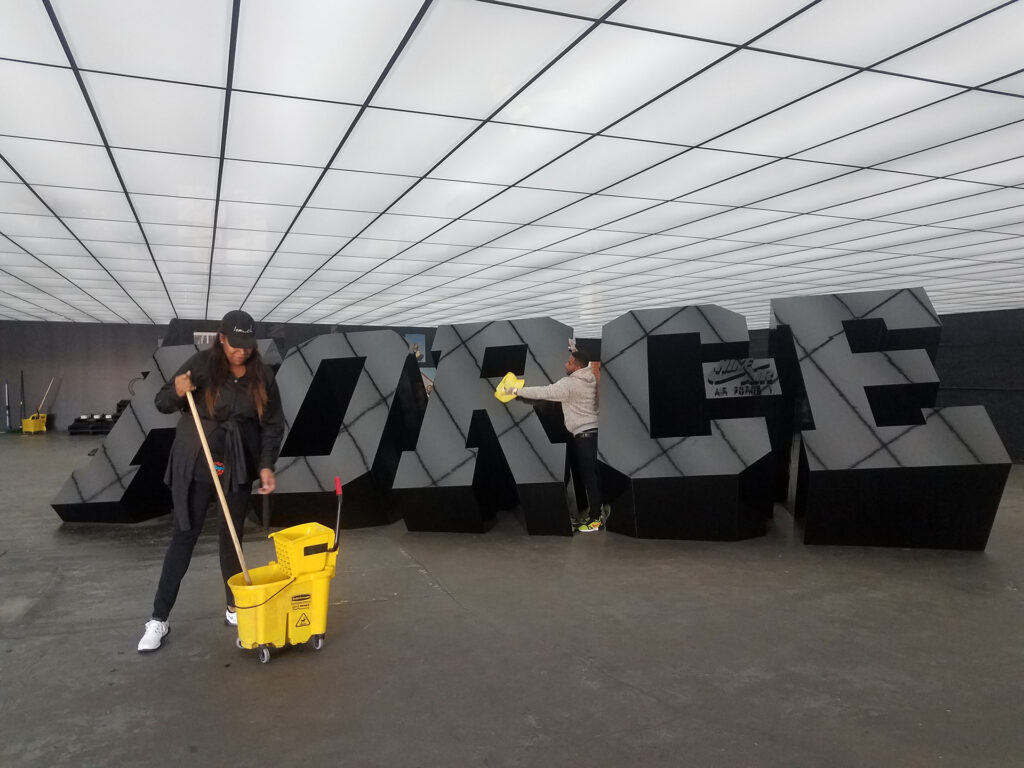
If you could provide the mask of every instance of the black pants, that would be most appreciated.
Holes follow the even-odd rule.
[[[172,525],[172,538],[166,553],[154,603],[152,618],[166,621],[176,600],[181,582],[188,568],[196,542],[201,532],[207,509],[211,501],[217,504],[218,531],[221,572],[224,579],[227,605],[234,606],[234,599],[226,580],[242,570],[212,483],[193,480],[188,496],[188,515],[191,527],[186,531],[181,530],[176,516]],[[246,487],[225,494],[239,543],[242,539],[244,519],[249,505],[250,489]]]
[[[600,517],[602,502],[597,474],[597,455],[598,431],[594,429],[574,436],[574,443],[580,476],[585,486],[589,510],[589,519],[596,519]]]

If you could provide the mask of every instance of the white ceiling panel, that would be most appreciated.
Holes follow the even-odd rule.
[[[0,60],[0,102],[4,107],[0,112],[0,134],[77,142],[98,143],[99,137],[80,88],[70,70]],[[0,23],[0,30],[7,26]]]
[[[1000,0],[934,0],[924,4],[916,0],[831,0],[814,6],[787,24],[758,41],[757,46],[777,51],[865,67],[875,64],[1000,4]]]
[[[786,57],[740,50],[714,67],[615,126],[613,130],[615,134],[657,141],[666,141],[689,145],[698,145],[719,137],[792,101],[851,74],[849,69]]]
[[[583,21],[464,0],[440,0],[433,4],[374,101],[378,105],[451,115],[482,118],[489,115],[522,86],[548,61],[554,58],[590,25]],[[487,66],[466,66],[467,62],[487,61]]]
[[[355,107],[314,101],[243,93],[236,93],[232,98],[225,156],[234,159],[310,165],[321,168],[328,162],[358,111]]]
[[[112,0],[55,0],[56,15],[88,91],[83,94],[41,2],[0,1],[0,318],[163,323],[174,317],[216,317],[244,302],[259,320],[426,324],[550,313],[582,335],[598,335],[602,323],[631,308],[701,301],[747,313],[752,328],[767,323],[767,302],[774,296],[925,285],[941,312],[1024,305],[1024,84],[1017,41],[1024,39],[1024,4],[994,0],[763,2],[752,0],[628,0],[602,25],[592,21],[615,6],[612,1],[355,0],[240,3],[236,47],[231,48],[231,3],[188,0],[170,5]],[[229,68],[233,71],[229,121],[223,126]],[[102,134],[87,108],[92,99]]]
[[[478,123],[474,121],[390,110],[370,109],[365,112],[332,165],[335,169],[368,171],[419,176],[426,173],[463,140]],[[463,180],[469,177],[456,174],[455,178]]]
[[[83,77],[107,139],[112,146],[219,157],[224,94],[221,90],[97,74],[85,73]]]
[[[71,0],[58,0],[53,3],[58,20],[69,43],[77,65],[81,68],[210,85],[223,86],[226,79],[231,9],[230,3],[205,0],[177,0],[173,3],[141,2],[134,0],[91,0],[87,4]]]
[[[605,26],[596,30],[576,46],[553,68],[547,71],[498,115],[497,119],[584,132],[596,132],[614,123],[728,52],[728,47],[663,35],[655,35],[626,28]]]
[[[371,4],[360,0],[318,0],[299,3],[243,3],[239,21],[238,46],[234,87],[264,92],[360,103],[365,99],[421,6],[419,0],[379,0]]]

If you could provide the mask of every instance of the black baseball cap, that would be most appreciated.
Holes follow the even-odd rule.
[[[254,320],[249,314],[241,310],[232,310],[223,316],[220,326],[220,332],[224,334],[229,345],[236,348],[248,349],[255,348],[257,344]]]

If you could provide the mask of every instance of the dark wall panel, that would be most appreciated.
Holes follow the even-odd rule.
[[[152,353],[165,333],[165,326],[0,321],[0,388],[4,379],[8,380],[11,399],[12,422],[20,419],[18,404],[20,371],[24,371],[26,396],[25,409],[28,416],[38,406],[51,377],[57,377],[43,411],[53,414],[48,427],[64,431],[78,415],[88,413],[114,413],[118,400],[130,398],[129,383],[148,369]],[[5,425],[0,412],[0,428]]]

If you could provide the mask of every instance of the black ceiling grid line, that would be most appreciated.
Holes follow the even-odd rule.
[[[287,229],[254,281],[242,304],[244,306],[270,264],[330,169],[335,159],[341,151],[374,97],[384,82],[422,21],[433,0],[424,0],[418,11],[361,105],[349,125],[331,156],[323,167],[320,174],[301,205],[300,205]],[[260,320],[265,320],[265,314]]]
[[[629,214],[601,225],[598,227],[593,227],[574,234],[564,239],[571,239],[580,235],[597,230],[599,230],[623,218],[627,218],[658,207],[668,202],[680,202],[680,198],[684,197],[688,197],[700,191],[751,172],[776,162],[775,160],[755,168],[735,174],[727,179],[719,180],[700,188],[686,192],[670,200],[658,202],[658,203],[647,208]],[[979,135],[1017,123],[1024,122],[1024,118],[1020,120],[1016,120],[1009,123],[980,131],[975,133],[949,140],[933,146],[921,149],[893,158],[886,159],[885,161],[869,166],[865,166],[856,170],[881,170],[885,171],[885,169],[878,169],[877,166],[893,162],[900,159],[924,152],[962,140],[966,138],[970,138]],[[746,208],[751,205],[764,200],[768,200],[772,198],[810,187],[830,181],[837,177],[831,177],[831,178],[820,181],[807,184],[800,187],[782,192],[776,193],[767,198],[764,198],[760,201],[753,201],[753,203],[748,203],[742,206],[733,206],[725,210],[716,212],[700,219],[695,220],[691,222],[687,222],[687,224],[691,224],[721,215],[730,211],[742,208]],[[563,206],[553,211],[546,213],[542,216],[507,233],[505,233],[489,242],[493,242],[512,233],[523,227],[534,225],[538,221],[582,201],[597,193],[592,194],[578,200]],[[621,183],[626,180],[646,171],[672,159],[686,153],[685,152],[681,152],[649,167],[649,168],[638,171],[622,180],[617,181],[612,184],[605,187],[602,191],[606,190]],[[676,225],[660,232],[649,233],[630,241],[624,243],[620,243],[615,246],[608,247],[620,247],[626,244],[639,241],[652,236],[664,235],[672,229],[675,229],[683,225]],[[822,142],[814,146],[819,146],[839,139],[857,132],[871,128],[888,121],[897,119],[904,115],[898,115],[891,118],[887,119],[861,129],[846,134],[842,137],[837,137],[826,142]],[[460,279],[467,277],[471,277],[484,271],[492,265],[489,265],[483,269],[458,277],[434,287],[439,287],[444,285],[448,285]],[[490,243],[484,243],[483,245],[474,247],[443,262],[437,262],[440,264],[447,263],[471,252],[477,248],[485,247]],[[896,190],[887,190],[887,191],[865,196],[862,198],[852,200],[844,201],[844,204],[855,202],[859,200],[881,195],[886,194]],[[540,251],[549,249],[563,241],[557,241],[557,242],[549,244],[540,249],[535,249],[524,254],[522,254],[523,256]],[[736,130],[743,125],[734,127],[719,135],[706,140],[704,143],[715,140],[734,130]],[[430,267],[415,275],[411,275],[399,282],[392,285],[395,285],[417,276],[424,275],[430,271]],[[929,178],[928,181],[941,180],[943,179],[957,181],[961,181],[958,179],[950,179],[948,175],[945,176]],[[346,322],[363,317],[366,313],[362,313],[346,319]],[[798,152],[792,154],[788,157],[778,159],[788,159],[793,155],[799,154],[803,152],[809,151],[809,149],[803,149]],[[564,261],[558,263],[564,263],[575,260],[579,256],[575,254],[573,257]],[[834,205],[818,209],[811,213],[816,213],[825,210],[829,207],[834,207]],[[938,101],[944,101],[950,98],[961,95],[962,94],[954,94]],[[556,267],[557,263],[556,264],[543,267],[536,269],[546,269]],[[995,188],[999,188],[999,185],[986,185],[984,186],[991,186],[994,188],[986,191],[994,191]],[[592,256],[600,253],[608,248],[593,252]],[[755,121],[772,113],[770,112],[762,116],[754,119]],[[959,171],[956,173],[962,173],[969,172],[974,169],[970,169],[966,171]],[[814,94],[808,94],[795,101],[797,101]],[[838,176],[848,175],[857,171],[851,171],[847,174],[841,174]],[[794,218],[804,214],[796,213],[793,217]],[[709,239],[721,239],[722,235],[715,238],[706,238]],[[379,291],[369,296],[377,295],[383,291]],[[864,221],[874,221],[877,219],[867,219]],[[689,202],[699,203],[699,201],[686,201]],[[836,83],[833,83],[825,87],[830,87]],[[360,301],[364,299],[370,297],[361,297]],[[778,109],[780,109],[790,105],[788,104]],[[927,205],[919,206],[920,207],[928,207]],[[635,259],[644,257],[632,257]],[[985,184],[982,182],[976,182],[980,184]],[[432,264],[431,267],[436,266],[436,264]],[[427,235],[428,238],[434,235]],[[918,182],[923,184],[928,182]],[[912,110],[909,112],[918,111],[916,110]],[[467,291],[467,293],[474,292],[472,291]],[[1007,187],[1011,189],[1016,187]],[[336,312],[332,312],[331,314],[336,314]],[[918,175],[916,174],[907,174],[910,175]],[[917,186],[915,185],[906,185],[909,186]],[[914,209],[906,209],[910,211]],[[774,243],[766,243],[770,245]],[[934,204],[933,202],[928,205]],[[917,46],[911,46],[912,48]],[[791,104],[796,102],[790,102]]]
[[[782,105],[759,116],[740,124],[741,125],[734,126],[723,132],[685,150],[651,165],[646,168],[642,169],[631,174],[624,179],[619,180],[605,187],[598,192],[604,191],[633,177],[674,159],[685,154],[693,149],[704,147],[703,145],[716,140],[734,131],[735,131],[772,114],[788,107],[836,85],[857,75],[866,68],[860,68],[854,72],[833,82],[812,91]],[[707,71],[718,64],[726,58],[741,49],[737,48],[731,53],[726,55],[700,70],[690,76],[666,91],[621,117],[604,129],[603,129],[597,133],[602,134],[609,128],[648,106],[655,101],[661,98],[672,91]],[[537,218],[532,221],[522,225],[488,242],[450,258],[450,259],[437,263],[439,264],[444,264],[464,256],[477,248],[484,247],[497,240],[519,230],[526,226],[532,225],[544,218],[545,218],[591,197],[599,193],[591,193],[586,195],[582,198],[562,206],[552,211],[547,212],[542,216]],[[957,25],[933,36],[924,41],[919,42],[882,59],[875,64],[881,63],[897,56],[901,55],[943,35],[970,22],[963,22],[963,24]],[[786,19],[761,33],[753,39],[753,41],[767,34],[782,25],[809,8],[811,6],[805,6],[805,7],[786,18]],[[584,143],[585,141],[555,158],[545,165],[530,174],[536,173],[567,154],[573,151]],[[359,278],[354,279],[333,294],[330,295],[321,299],[319,303],[331,298],[339,292],[353,283],[358,281]],[[335,310],[320,318],[321,321],[337,314],[342,310]],[[432,237],[445,228],[443,227],[421,239],[422,242]],[[664,202],[671,202],[678,201],[679,196],[680,197],[688,196],[693,193],[692,191],[676,197],[672,200]],[[430,271],[430,267],[415,275],[409,276],[408,280],[415,276],[423,275]],[[460,277],[469,277],[484,270],[478,270],[476,271]],[[487,203],[491,200],[485,200],[477,206],[477,208]],[[979,15],[970,20],[971,21],[988,14],[979,14]],[[659,203],[658,205],[654,205],[645,210],[650,210],[664,203]],[[892,162],[895,160],[901,158],[892,158],[884,162]],[[781,159],[788,159],[794,154],[801,154],[799,153],[791,153],[791,155]],[[628,215],[635,215],[638,213],[642,213],[644,211],[637,211]],[[876,124],[881,124],[889,120],[878,121]],[[518,182],[513,186],[517,186],[528,176]],[[900,116],[894,116],[893,118],[889,118],[890,121],[896,119]],[[866,127],[859,130],[866,130],[869,128],[875,126],[868,126]],[[375,267],[363,275],[368,274],[376,269]],[[290,318],[293,319],[304,313],[300,313]],[[395,285],[405,282],[405,279],[394,284]],[[754,168],[743,173],[748,173],[758,168]],[[598,228],[591,228],[585,231],[588,232]],[[577,233],[570,237],[577,236],[584,233]],[[379,294],[382,291],[378,291],[370,296]],[[441,284],[444,285],[449,284],[455,280]],[[808,148],[800,151],[803,152],[809,151]],[[312,307],[305,309],[304,312],[309,311]],[[355,319],[364,315],[355,315]],[[400,253],[390,258],[395,258],[400,255]],[[743,175],[741,172],[733,177]],[[361,297],[361,301],[369,297]],[[389,259],[381,263],[386,263],[391,260]],[[469,210],[469,214],[476,208]],[[430,266],[431,268],[438,265],[436,264]],[[828,140],[833,141],[839,137]],[[715,182],[716,184],[721,182],[721,180]],[[721,211],[717,214],[712,215],[720,215]],[[772,164],[769,162],[764,165]],[[868,168],[873,168],[873,166],[869,166]],[[829,142],[821,142],[825,144]],[[917,152],[924,151],[925,150],[920,150]],[[907,153],[910,154],[917,154],[916,153]],[[714,186],[710,184],[706,186]],[[660,233],[652,233],[655,234],[662,234]],[[850,134],[857,132],[855,131]],[[745,45],[741,47],[746,47]]]
[[[150,317],[145,311],[124,288],[120,283],[67,225],[64,221],[24,178],[18,170],[14,168],[1,152],[0,159],[18,178],[22,183],[53,216],[72,236],[75,240],[96,262],[107,275],[143,313],[146,317]],[[128,322],[121,315],[91,295],[87,295],[124,322]],[[27,253],[43,263],[39,258],[22,247],[5,235],[3,236]]]
[[[633,177],[676,158],[696,148],[699,148],[708,143],[739,129],[781,110],[786,108],[796,103],[834,86],[851,78],[871,67],[876,66],[887,61],[904,54],[916,48],[926,44],[950,32],[960,28],[997,10],[1011,4],[1017,0],[1009,0],[1011,1],[998,7],[977,15],[967,20],[934,35],[924,40],[909,46],[886,57],[867,67],[856,68],[854,72],[833,82],[812,91],[802,96],[784,104],[759,116],[733,127],[694,146],[690,148],[665,159],[646,168],[632,174],[624,179],[617,181],[613,184],[607,186],[599,191],[604,191]],[[668,93],[710,69],[711,67],[715,66],[726,58],[741,49],[739,47],[732,52],[721,58],[704,68],[693,74],[672,88],[655,97],[646,103],[619,118],[609,126],[608,126],[597,133],[603,134],[609,128],[622,121],[659,99]],[[488,242],[450,258],[437,264],[444,264],[461,257],[473,251],[475,248],[486,247],[489,243],[513,233],[526,226],[534,225],[538,221],[584,200],[588,199],[598,193],[591,193],[580,199],[567,204],[547,213],[531,222],[530,222],[508,232],[503,234],[497,238],[495,238]],[[815,3],[804,7],[777,24],[767,30],[764,31],[750,41],[748,42],[752,42],[778,28],[789,21],[796,16],[805,11]],[[807,149],[804,149],[796,153],[792,153],[788,156],[780,159],[790,159],[793,155],[801,153],[822,145],[846,136],[830,138],[827,142],[822,142]],[[348,283],[336,292],[316,302],[320,303],[332,297],[353,283],[358,281],[361,278],[356,278]],[[414,276],[424,275],[430,271],[430,268],[426,268],[416,275],[412,275],[399,282],[393,284],[391,287],[402,283]],[[921,152],[926,150],[919,150],[896,158],[891,158],[885,161],[886,163],[893,162],[904,157]],[[582,145],[585,141],[578,145],[570,149],[566,152],[550,161],[547,165],[556,161],[565,155]],[[858,130],[865,130],[888,121],[897,119],[901,116],[893,116],[895,117],[880,121],[872,126],[868,126]],[[321,321],[337,314],[344,310],[335,310],[318,319]],[[420,242],[422,242],[435,235],[445,227],[442,228],[422,238]],[[688,196],[694,192],[688,192],[683,195],[678,196],[672,200],[665,202],[673,202],[678,201],[679,197]],[[455,280],[471,276],[484,270],[477,270],[476,272],[472,272],[459,278],[455,278]],[[293,319],[315,307],[315,303],[313,307],[309,307],[301,313],[296,314],[291,319]],[[348,321],[364,316],[367,313],[363,313],[346,319]],[[873,169],[878,165],[884,164],[882,163],[877,163],[864,169],[861,170]],[[643,210],[650,210],[657,207],[663,203],[660,203]],[[486,200],[476,207],[479,207],[485,204],[491,200]],[[960,93],[968,92],[969,87],[963,86],[965,90]],[[383,291],[377,291],[376,293],[370,294],[370,296],[375,296]],[[547,166],[546,165],[532,172],[535,173]],[[516,183],[515,187],[522,181],[529,177],[528,176]],[[962,94],[952,94],[948,99]],[[589,232],[599,228],[591,228],[585,231]],[[375,267],[363,275],[368,274],[376,269]],[[455,281],[453,280],[440,285],[446,285]],[[631,215],[635,215],[644,211],[641,211],[630,214]],[[360,301],[364,300],[370,297],[361,297]],[[1001,75],[998,79],[1001,79],[1007,75]],[[936,103],[946,100],[944,99],[939,99]],[[720,215],[724,212],[720,212],[712,215]],[[576,233],[573,237],[574,237],[584,233]],[[853,131],[847,136],[860,131]],[[389,259],[381,263],[386,263],[391,260]],[[438,265],[436,264],[432,264],[431,268]],[[741,48],[746,48],[748,44],[746,44]],[[736,176],[743,175],[741,172],[740,174],[736,174]],[[473,208],[467,213],[472,213]],[[967,137],[959,137],[958,140]],[[390,258],[396,258],[399,254]],[[721,183],[721,180],[714,183]],[[752,171],[747,171],[743,173],[748,173]],[[663,234],[661,233],[651,233],[654,234]],[[767,163],[764,165],[768,165],[772,163]],[[547,248],[551,247],[550,245],[545,247]],[[932,150],[933,147],[927,148]],[[944,142],[948,144],[952,142]],[[756,168],[750,170],[758,170]],[[706,185],[710,187],[714,185]],[[782,195],[786,193],[778,193]],[[600,254],[600,251],[595,252]],[[988,82],[995,82],[993,80]],[[937,145],[942,146],[943,144]]]
[[[730,133],[758,120],[762,119],[775,112],[786,108],[799,101],[801,101],[838,84],[839,83],[843,82],[851,77],[855,76],[855,74],[859,74],[859,72],[855,73],[847,76],[822,87],[800,97],[764,114],[750,120],[737,126],[734,126],[728,130],[721,133],[706,140],[700,144],[693,147],[690,149],[696,148],[700,148],[705,144],[718,139]],[[969,20],[948,29],[942,32],[932,36],[923,41],[919,42],[904,49],[888,56],[878,62],[873,66],[896,57],[927,43],[952,31],[959,28],[972,21],[976,20],[981,17],[987,15],[995,10],[999,10],[997,8],[976,16]],[[894,158],[890,158],[886,160],[882,163],[877,163],[871,166],[867,166],[859,170],[878,170],[876,166],[894,162],[897,160],[902,159],[909,156],[933,149],[940,146],[944,146],[951,143],[967,138],[985,133],[992,130],[996,130],[999,128],[1006,127],[1006,125],[1002,125],[994,128],[988,129],[966,136],[962,136],[952,140],[945,142],[939,144],[934,146],[901,155]],[[898,115],[892,117],[885,120],[879,121],[873,125],[862,128],[839,137],[835,137],[824,142],[820,142],[820,143],[809,148],[802,149],[798,152],[791,153],[791,154],[783,158],[778,159],[791,159],[794,155],[801,154],[805,152],[809,151],[819,146],[832,142],[861,131],[866,130],[889,121],[897,119],[904,115]],[[587,199],[588,199],[598,193],[592,193],[587,195],[579,200],[564,205],[559,208],[554,210],[547,213],[543,216],[539,217],[533,221],[523,225],[516,229],[510,231],[512,232],[505,233],[489,242],[493,242],[496,240],[506,236],[511,233],[517,231],[523,227],[532,225],[544,218],[550,216],[575,204]],[[646,168],[636,172],[625,178],[605,187],[598,192],[604,191],[625,181],[651,169],[676,158],[690,151],[689,149],[672,156],[665,159]],[[690,191],[676,197],[671,200],[662,202],[655,205],[653,205],[646,209],[629,214],[629,216],[637,215],[638,213],[642,213],[648,210],[651,210],[658,207],[666,202],[678,202],[680,197],[687,197],[697,192],[701,189],[705,189],[716,184],[722,183],[723,179],[718,181],[714,182],[714,184],[710,184],[697,190]],[[447,281],[446,283],[442,283],[441,285],[447,285],[451,283],[455,280],[473,276],[485,270],[481,269],[462,276],[451,281]],[[777,161],[772,161],[756,168],[735,174],[732,178],[744,175],[745,173],[749,173]],[[595,227],[585,230],[584,232],[576,233],[568,238],[565,239],[570,239],[584,233],[593,231],[602,227],[607,226],[607,223],[599,227]],[[966,89],[960,93],[951,95],[942,99],[938,100],[933,103],[939,103],[948,99],[953,98],[969,91]],[[662,232],[652,233],[628,242],[635,242],[651,236],[664,234],[666,230]],[[443,264],[472,252],[473,248],[461,254],[459,254],[446,261],[438,263]],[[550,248],[554,245],[557,245],[557,242],[548,245],[543,249],[536,249],[527,253],[522,255],[529,255],[529,253],[534,253],[540,250],[544,250]],[[800,189],[815,185],[816,184],[820,184],[831,179],[827,179],[820,182],[815,182],[796,189]],[[405,279],[409,279],[414,276],[423,275],[429,272],[431,268],[427,268],[422,271],[416,275],[411,276]],[[711,218],[715,216],[721,215],[728,211],[720,211],[703,218]],[[346,319],[350,321],[353,319],[357,319],[365,315],[365,313],[357,315]],[[638,110],[634,110],[634,112],[629,113],[625,116],[620,118],[615,122],[620,122],[633,113]],[[790,191],[778,193],[772,197],[792,192],[797,190],[788,190]],[[707,68],[704,70],[702,70],[691,77],[695,77],[700,74],[702,74]],[[1007,124],[1007,125],[1022,122],[1022,120],[1017,120]],[[337,314],[337,311],[329,313],[326,317],[330,317],[335,314]],[[733,209],[747,207],[745,206],[735,206]],[[490,243],[486,243],[482,245],[476,247],[485,247]],[[436,232],[427,236],[424,240],[428,238],[433,236]],[[1000,77],[995,79],[1002,79],[1006,75],[1000,75]],[[911,110],[904,114],[908,114],[911,112],[918,111],[916,110]],[[621,243],[613,247],[619,247],[625,243]],[[379,294],[381,291],[371,294],[371,296]],[[999,6],[999,8],[1003,7],[1009,4],[1008,2],[1002,6]],[[615,219],[608,223],[613,223],[619,219]],[[646,104],[637,109],[641,109],[648,105]],[[566,260],[568,261],[575,260],[576,256],[571,259]],[[395,285],[405,281],[404,280],[394,284]],[[369,297],[363,297],[359,300],[362,300]],[[600,250],[593,253],[601,253]],[[850,171],[851,174],[857,171]],[[549,268],[552,266],[548,265],[549,266],[543,268]],[[697,221],[705,220],[703,219],[698,219]],[[767,34],[765,31],[762,35]],[[673,227],[670,229],[674,229],[677,227]],[[770,198],[763,198],[766,199],[772,199]],[[697,202],[695,201],[688,201],[691,202]],[[1011,0],[1014,2],[1017,0]],[[719,62],[715,62],[716,65]],[[929,104],[924,106],[930,106]],[[754,202],[760,202],[759,200]],[[626,218],[625,216],[620,218]],[[693,221],[688,223],[694,223]],[[423,240],[419,241],[423,243]],[[607,250],[606,248],[601,250]],[[324,298],[330,298],[329,296]],[[919,109],[924,108],[922,107],[917,109]],[[660,98],[660,96],[655,98]],[[436,266],[436,264],[431,266]],[[486,203],[487,201],[481,205]]]
[[[225,157],[225,151],[227,140],[237,41],[238,25],[239,21],[241,0],[233,0],[230,33],[224,101],[220,149],[219,156],[209,259],[207,277],[207,287],[203,317],[208,319],[209,311],[210,295],[213,276],[213,265],[215,253]]]
[[[115,312],[104,305],[97,299],[84,291],[43,261],[1,231],[0,237],[10,242],[23,252],[83,293],[89,299],[99,304],[124,322],[128,322]],[[50,293],[44,289],[30,283],[25,279],[7,271],[10,267],[0,268],[1,272],[31,287],[40,292],[97,322],[103,322],[87,311],[78,307],[67,300]]]
[[[656,35],[672,37],[721,46],[733,46],[737,44],[711,38],[629,23],[609,19],[605,22],[606,26],[632,30]],[[550,8],[528,6],[502,0],[473,0],[479,3],[514,8],[523,11],[589,21],[594,19],[588,16]],[[744,48],[750,51],[843,68],[858,68],[857,66],[842,62],[751,45],[745,45]],[[872,66],[871,71],[890,76],[958,87],[1020,98],[1024,98],[1024,94],[989,89],[982,86],[970,86],[903,73],[877,70]],[[983,12],[923,41],[921,45],[958,28],[1013,4],[1019,0],[1008,0],[1002,4]],[[1005,74],[998,79],[1007,78]]]
[[[75,322],[66,315],[54,309],[45,307],[22,295],[15,294],[0,288],[0,293],[18,301],[24,302],[33,306],[46,314],[51,315],[55,314],[64,320],[70,322]],[[78,309],[66,301],[57,297],[34,285],[22,278],[9,272],[5,268],[0,268],[0,273],[7,277],[42,293],[59,302],[68,306],[86,316],[93,317],[87,313]],[[97,318],[91,318],[98,321]]]
[[[461,148],[509,104],[541,77],[600,26],[601,20],[597,20],[581,33],[482,120],[451,149],[415,180],[412,184],[381,211],[358,233],[347,241],[316,268],[287,296],[264,314],[264,319],[271,314],[292,295],[316,275],[348,246],[414,189],[436,169]],[[602,18],[609,15],[621,6],[627,0],[617,0],[614,6],[607,11]],[[329,298],[360,278],[356,278],[325,298]],[[293,321],[298,314],[284,321],[288,322]],[[503,193],[502,189],[495,197]],[[309,307],[304,311],[309,311],[313,307]],[[373,271],[373,268],[363,275]]]
[[[91,115],[97,131],[100,136],[114,172],[122,189],[126,201],[135,219],[146,246],[146,248],[175,318],[177,314],[173,301],[168,290],[158,263],[155,258],[141,223],[114,156],[81,74],[77,67],[76,61],[53,8],[50,0],[40,0],[45,8],[72,70],[83,98]],[[126,293],[152,323],[156,324],[147,311],[126,291]],[[100,264],[98,259],[90,252],[91,256]]]
[[[646,107],[729,58],[744,48],[746,44],[734,47],[715,60],[642,104],[598,131],[585,137],[581,141],[540,166],[493,196],[481,202],[461,215],[460,219],[487,204],[508,190],[516,187],[531,176],[548,167],[598,136],[603,134],[610,128]],[[564,55],[581,40],[583,36],[580,38],[529,81],[496,110],[494,114],[499,113],[521,93],[549,69],[552,64]],[[319,304],[331,298],[372,272],[376,271],[380,264],[378,264],[359,277],[353,279],[331,294],[319,300],[312,305],[288,319],[290,321],[313,309]],[[777,28],[821,1],[822,0],[813,0],[811,2],[753,38],[747,42],[751,42]],[[415,246],[436,235],[451,224],[449,223],[429,234],[411,247]],[[460,257],[479,247],[483,247],[499,238],[495,238],[482,245],[439,263],[443,264]],[[604,14],[602,20],[619,8],[624,0],[622,0]],[[331,311],[317,319],[321,322],[337,313],[339,311]],[[435,168],[461,146],[461,142],[455,149],[439,161]],[[406,252],[402,251],[380,263],[386,263]],[[504,233],[502,237],[529,225],[529,223],[520,226],[508,233]],[[597,25],[586,30],[588,35]],[[678,154],[684,154],[688,149]],[[545,215],[551,215],[552,211]]]

